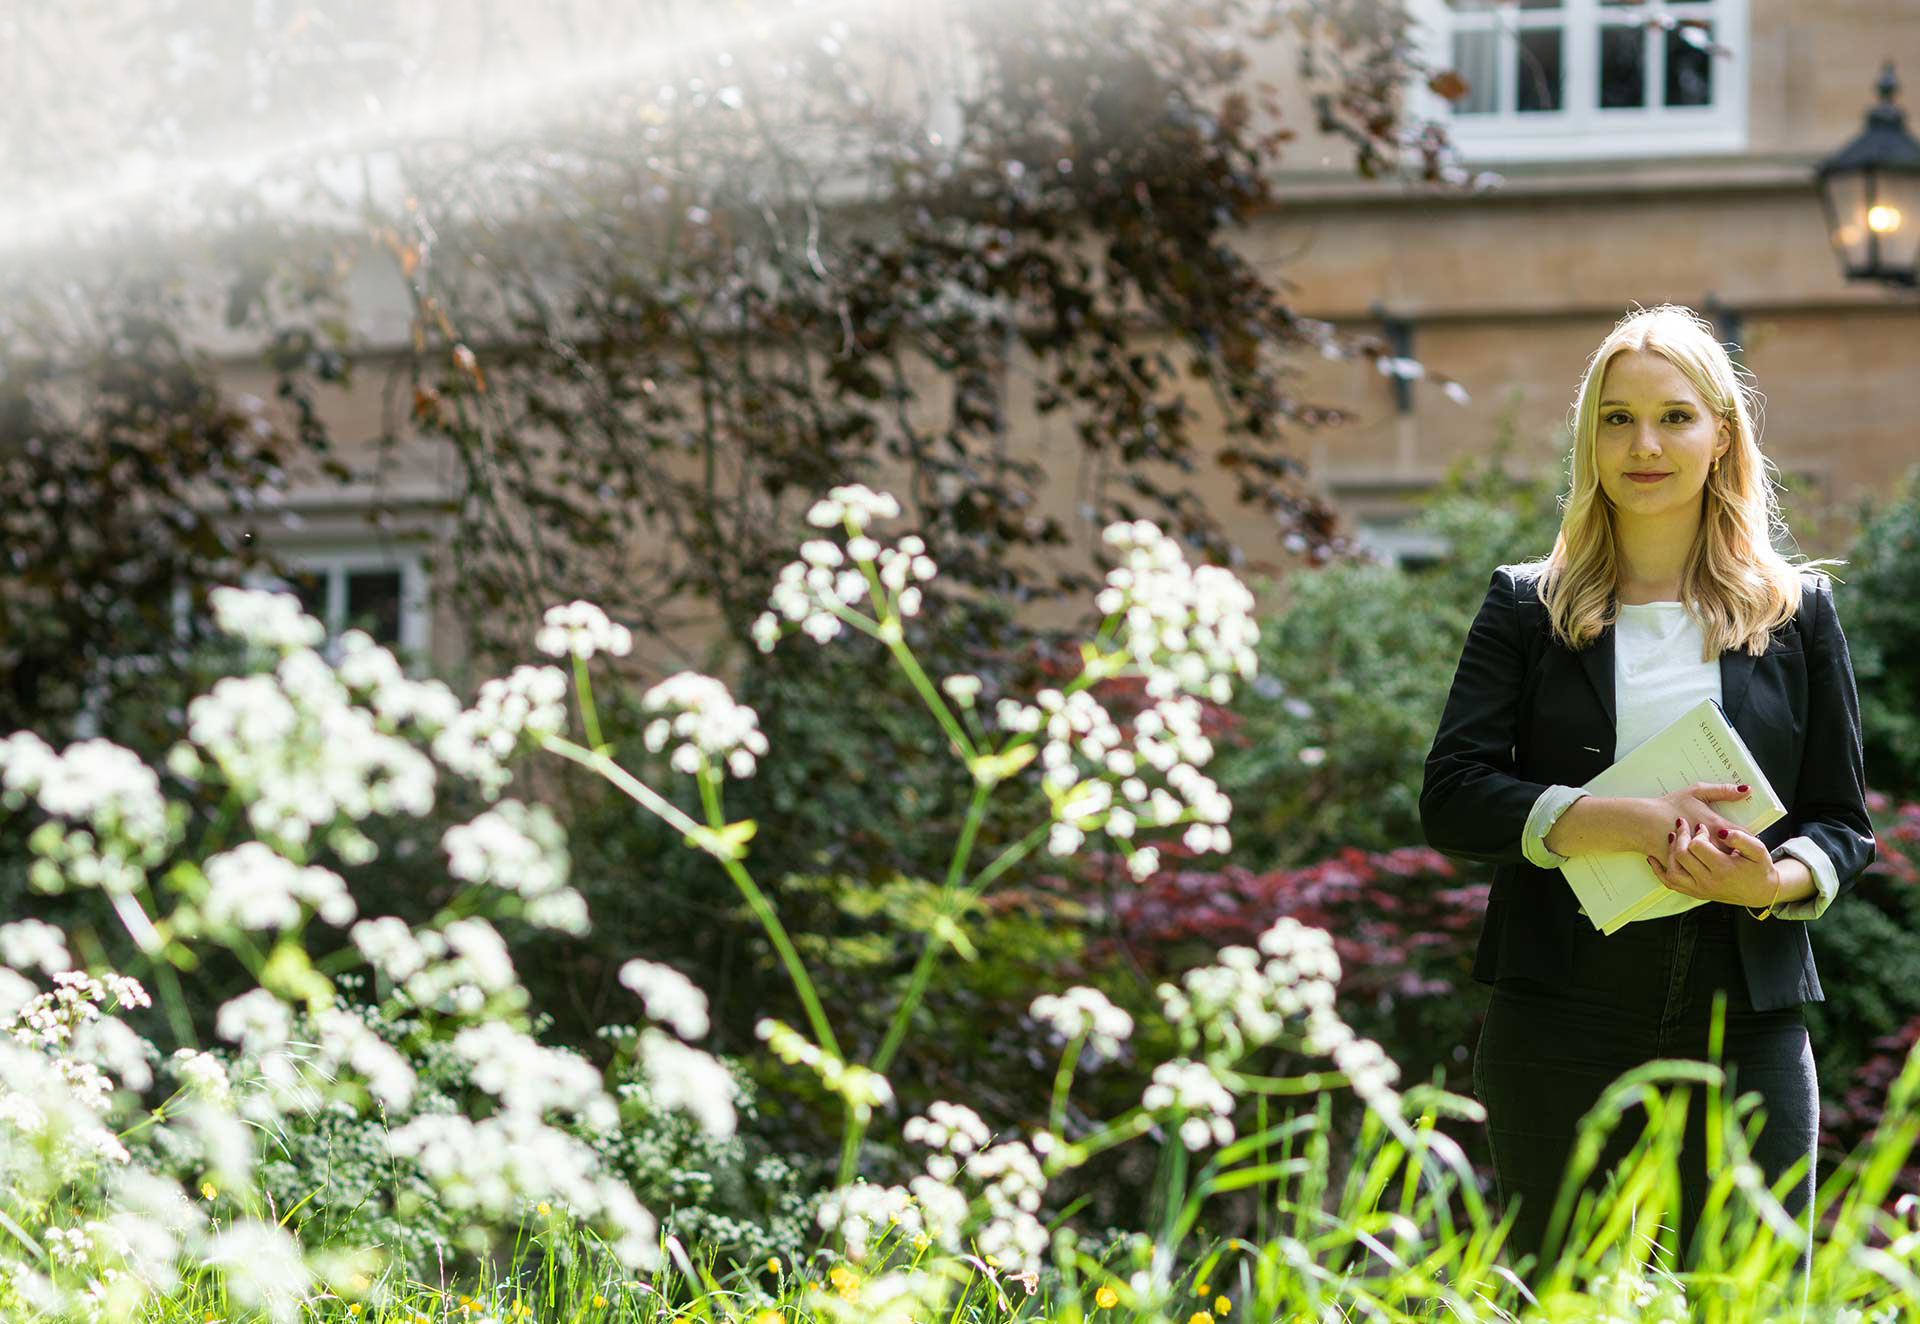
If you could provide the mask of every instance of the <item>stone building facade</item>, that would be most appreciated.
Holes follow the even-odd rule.
[[[1303,96],[1282,109],[1299,134],[1279,164],[1275,206],[1242,235],[1246,252],[1285,286],[1295,312],[1390,340],[1398,355],[1466,386],[1464,404],[1420,377],[1383,375],[1371,358],[1302,359],[1300,395],[1351,412],[1357,421],[1300,437],[1312,478],[1350,519],[1359,537],[1393,557],[1445,554],[1403,528],[1416,497],[1456,463],[1504,442],[1513,465],[1545,471],[1565,466],[1567,413],[1587,356],[1617,318],[1635,304],[1684,303],[1713,318],[1767,399],[1763,446],[1778,467],[1802,552],[1839,555],[1862,500],[1886,493],[1920,457],[1912,422],[1920,411],[1920,299],[1846,284],[1831,251],[1811,169],[1858,130],[1884,60],[1920,85],[1920,3],[1895,0],[1411,0],[1429,60],[1461,77],[1451,106],[1422,85],[1409,90],[1419,110],[1447,117],[1468,184],[1443,187],[1358,179],[1344,144],[1310,131],[1316,117]],[[373,494],[318,485],[288,493],[274,544],[302,569],[304,593],[336,625],[371,611],[394,639],[450,664],[462,656],[461,624],[427,567],[446,525],[430,509],[457,481],[445,457],[397,452],[381,486],[388,517],[377,527],[365,515]],[[326,400],[327,424],[348,450],[382,433],[390,387],[376,367],[353,392]],[[406,303],[393,272],[370,257],[354,319],[375,343],[405,324]],[[1070,449],[1061,424],[1023,406],[1016,362],[1009,377],[1009,433],[1021,447]],[[1276,546],[1256,514],[1235,509],[1223,476],[1202,483],[1257,555]],[[252,346],[233,344],[225,369],[236,390],[271,395]],[[1264,53],[1276,84],[1288,85],[1287,51]]]

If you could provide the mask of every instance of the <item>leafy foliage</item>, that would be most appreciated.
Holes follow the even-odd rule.
[[[1859,689],[1863,745],[1870,782],[1897,797],[1920,795],[1920,469],[1882,505],[1866,512],[1835,599],[1845,626]]]
[[[1178,533],[1225,556],[1225,534],[1186,487],[1199,466],[1224,466],[1245,498],[1318,544],[1332,540],[1332,515],[1300,486],[1287,434],[1341,419],[1292,391],[1283,361],[1300,348],[1380,356],[1385,346],[1297,316],[1228,238],[1273,201],[1271,162],[1295,132],[1253,67],[1270,58],[1310,91],[1316,130],[1344,137],[1361,173],[1444,174],[1439,132],[1404,133],[1401,85],[1415,70],[1409,12],[1393,0],[1115,4],[868,6],[845,0],[545,5],[504,16],[492,4],[239,6],[206,0],[126,8],[31,0],[0,33],[3,219],[0,223],[1,532],[0,730],[74,710],[91,663],[169,640],[173,590],[230,574],[293,485],[351,481],[394,513],[394,476],[426,464],[449,473],[460,603],[481,641],[530,624],[531,604],[585,594],[664,634],[717,614],[741,638],[803,498],[885,470],[904,485],[949,579],[1021,598],[1085,575],[1038,494],[1063,457],[1010,452],[1005,385],[1017,364],[1097,476],[1085,495],[1093,521],[1157,511]],[[393,402],[373,436],[334,436],[320,405],[370,371]],[[233,389],[229,363],[258,370],[272,403]],[[368,313],[370,282],[386,282],[404,313]]]
[[[1241,808],[1236,821],[1237,857],[1256,868],[1304,864],[1349,848],[1384,852],[1422,842],[1417,806],[1424,762],[1466,631],[1494,566],[1546,554],[1553,544],[1559,518],[1550,479],[1509,475],[1502,446],[1486,464],[1456,464],[1414,524],[1445,539],[1448,555],[1435,565],[1413,571],[1356,559],[1295,572],[1274,588],[1275,607],[1262,622],[1261,679],[1237,698],[1232,710],[1243,724],[1217,764],[1219,779]]]

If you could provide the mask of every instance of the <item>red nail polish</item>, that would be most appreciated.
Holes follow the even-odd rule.
[[[1675,826],[1677,832],[1684,824],[1684,819],[1676,819],[1676,823]]]
[[[1721,828],[1717,832],[1718,837],[1724,839],[1729,835],[1727,829]]]
[[[1675,835],[1672,831],[1667,834],[1667,840],[1670,845],[1675,841]]]
[[[1743,794],[1749,791],[1748,785],[1744,784],[1740,784],[1737,788],[1738,791]]]

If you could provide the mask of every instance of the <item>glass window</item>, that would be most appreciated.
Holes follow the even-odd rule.
[[[1712,30],[1710,26],[1686,24],[1665,33],[1665,106],[1708,106],[1713,100]]]
[[[1519,36],[1519,67],[1516,80],[1516,108],[1523,113],[1558,111],[1562,105],[1562,29],[1547,27],[1529,27],[1521,29]]]
[[[1602,108],[1638,108],[1646,105],[1646,36],[1638,26],[1605,26],[1600,29],[1599,72],[1599,103]]]
[[[1528,161],[1744,150],[1747,142],[1744,48],[1751,0],[1409,0],[1423,34],[1425,58],[1454,77],[1431,85],[1437,99],[1458,91],[1459,98],[1424,103],[1453,123],[1455,142],[1465,160]]]
[[[377,642],[391,647],[400,643],[402,630],[402,574],[398,568],[373,570],[356,570],[347,572],[345,585],[344,628],[362,630]]]

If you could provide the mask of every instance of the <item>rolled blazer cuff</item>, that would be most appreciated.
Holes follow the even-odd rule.
[[[1819,918],[1837,896],[1839,888],[1838,874],[1831,859],[1822,848],[1808,836],[1797,836],[1774,848],[1771,854],[1776,861],[1785,856],[1795,857],[1807,865],[1816,888],[1813,896],[1781,904],[1772,911],[1773,918],[1795,920],[1813,920]]]
[[[1556,868],[1565,863],[1569,857],[1554,852],[1546,846],[1545,839],[1566,809],[1578,799],[1591,794],[1585,788],[1555,784],[1549,786],[1536,800],[1523,830],[1522,839],[1523,851],[1528,860],[1542,869]]]

